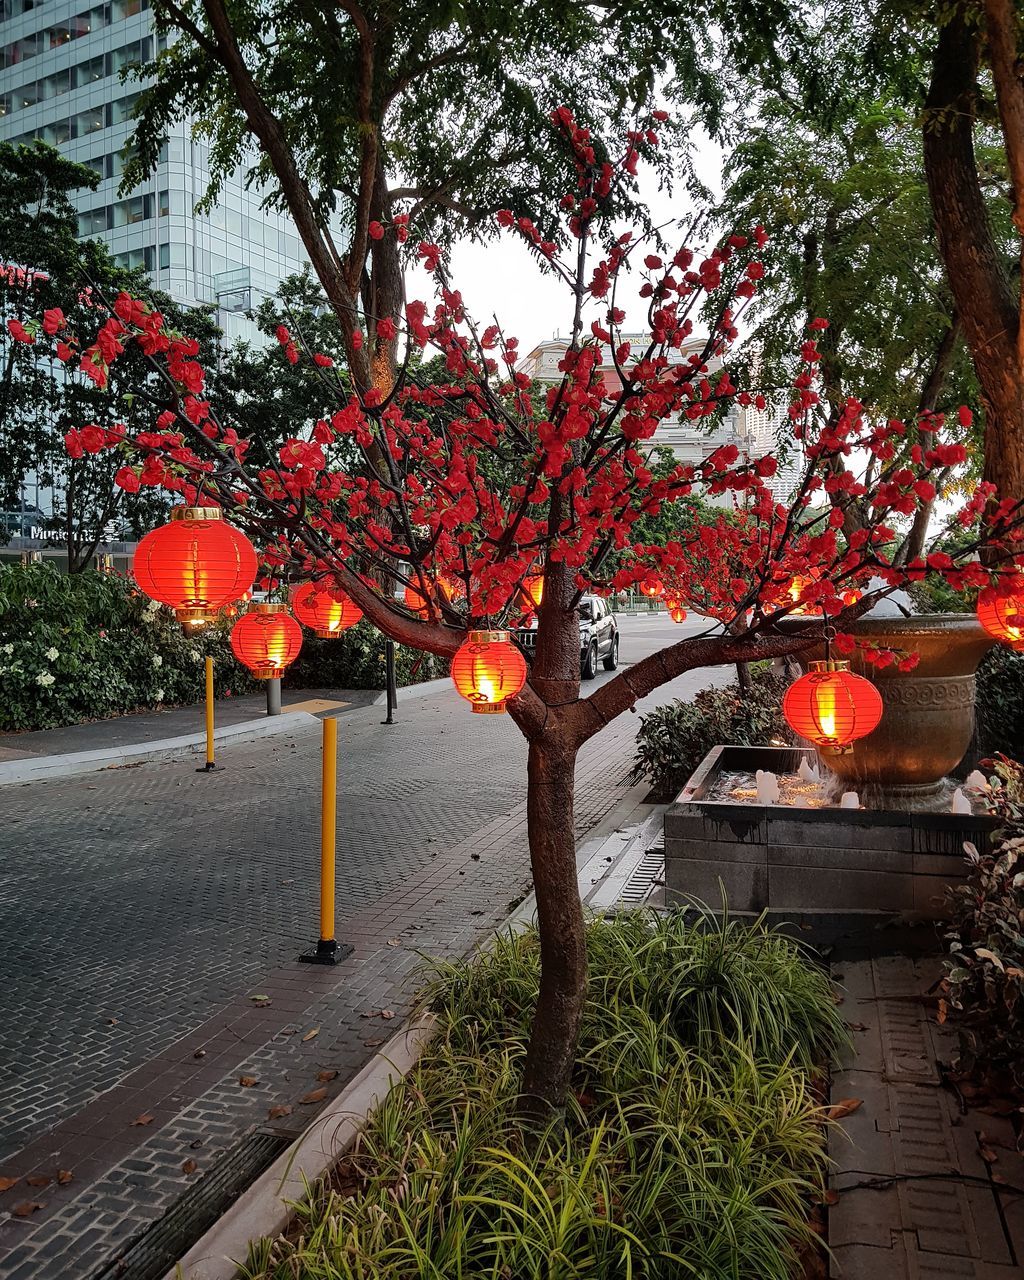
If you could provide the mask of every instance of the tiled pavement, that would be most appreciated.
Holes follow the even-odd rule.
[[[0,1274],[7,1280],[85,1280],[98,1275],[253,1127],[294,1135],[355,1072],[404,1015],[420,954],[460,954],[501,921],[529,886],[523,797],[524,743],[508,719],[470,717],[454,694],[405,705],[398,727],[383,730],[378,708],[354,709],[340,718],[338,936],[355,944],[355,954],[337,969],[300,965],[294,957],[316,939],[318,734],[234,747],[221,774],[196,775],[191,759],[7,789],[0,833],[0,921],[6,960],[0,1003],[0,1176],[19,1178],[0,1203]],[[637,719],[625,715],[583,750],[577,770],[577,828],[588,831],[623,795]],[[685,696],[708,681],[706,674],[681,678],[657,697]],[[15,1207],[42,1205],[21,1217]]]
[[[832,1102],[857,1098],[861,1104],[830,1136],[836,1202],[828,1209],[828,1236],[832,1254],[832,1276],[848,1280],[992,1280],[1024,1275],[1024,1162],[1010,1118],[964,1100],[943,1084],[937,1064],[953,1058],[953,1037],[937,1025],[927,995],[939,975],[939,962],[889,955],[835,965],[837,979],[845,988],[844,1011],[854,1030],[855,1050],[845,1068],[833,1075]]]

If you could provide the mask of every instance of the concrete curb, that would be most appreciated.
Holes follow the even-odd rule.
[[[390,1088],[411,1070],[434,1034],[436,1018],[427,1012],[414,1020],[388,1042],[300,1136],[236,1201],[165,1276],[165,1280],[233,1280],[248,1252],[250,1240],[280,1235],[294,1215],[293,1204],[305,1200],[307,1189],[333,1168]]]
[[[176,755],[205,750],[205,732],[119,747],[27,758],[0,763],[0,786],[20,784],[50,779],[69,777]],[[215,731],[215,743],[243,742],[284,733],[297,732],[317,724],[319,718],[308,712],[286,712],[281,715],[240,722]]]

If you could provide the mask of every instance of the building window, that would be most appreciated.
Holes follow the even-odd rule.
[[[162,217],[170,214],[170,192],[166,189],[159,192],[158,197],[158,215]]]
[[[164,270],[170,267],[170,243],[164,243],[159,245],[159,257],[158,261],[159,269]]]

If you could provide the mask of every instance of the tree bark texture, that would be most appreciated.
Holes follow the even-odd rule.
[[[529,844],[541,951],[540,988],[523,1075],[521,1099],[522,1111],[542,1119],[564,1103],[572,1072],[585,996],[587,965],[584,926],[575,859],[574,802],[575,751],[557,729],[529,743],[527,807]]]
[[[955,303],[980,383],[985,414],[985,479],[996,485],[1002,497],[1024,499],[1024,371],[1018,346],[1020,319],[1018,301],[1005,261],[994,236],[980,185],[973,140],[978,76],[982,49],[981,34],[965,5],[960,5],[941,29],[933,57],[931,81],[925,105],[923,141],[925,169],[939,244]]]

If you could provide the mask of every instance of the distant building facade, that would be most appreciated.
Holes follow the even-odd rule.
[[[256,336],[255,328],[243,313],[277,291],[280,280],[301,270],[307,259],[291,218],[260,209],[260,191],[245,189],[243,173],[226,180],[217,205],[207,216],[194,214],[194,206],[207,190],[209,147],[191,137],[191,122],[182,120],[171,128],[154,174],[126,197],[118,193],[133,125],[131,112],[145,84],[119,79],[124,66],[150,61],[159,47],[148,0],[0,0],[0,140],[17,143],[39,139],[57,147],[66,158],[92,167],[101,177],[97,190],[76,193],[80,237],[105,240],[119,264],[146,269],[156,286],[184,305],[215,304],[227,338]]]
[[[703,419],[694,421],[678,414],[661,423],[652,439],[643,443],[649,448],[663,447],[671,450],[677,461],[697,466],[721,446],[733,444],[743,453],[754,459],[775,452],[776,435],[786,415],[770,405],[759,411],[754,406],[744,407],[734,403],[720,423],[710,429]],[[567,338],[553,338],[536,345],[520,362],[519,370],[539,382],[553,384],[561,380],[559,366],[569,346]],[[798,467],[791,462],[781,466],[777,475],[767,482],[777,500],[784,501],[792,491],[798,477]],[[690,355],[702,350],[706,342],[706,337],[695,337],[678,350],[670,353],[670,363],[677,366],[685,363]],[[600,369],[610,392],[621,384],[614,366],[609,359]],[[619,339],[637,346],[648,340],[648,335],[623,333]],[[708,367],[713,375],[722,364],[713,360]],[[722,505],[732,505],[732,496],[725,495],[719,500]]]

